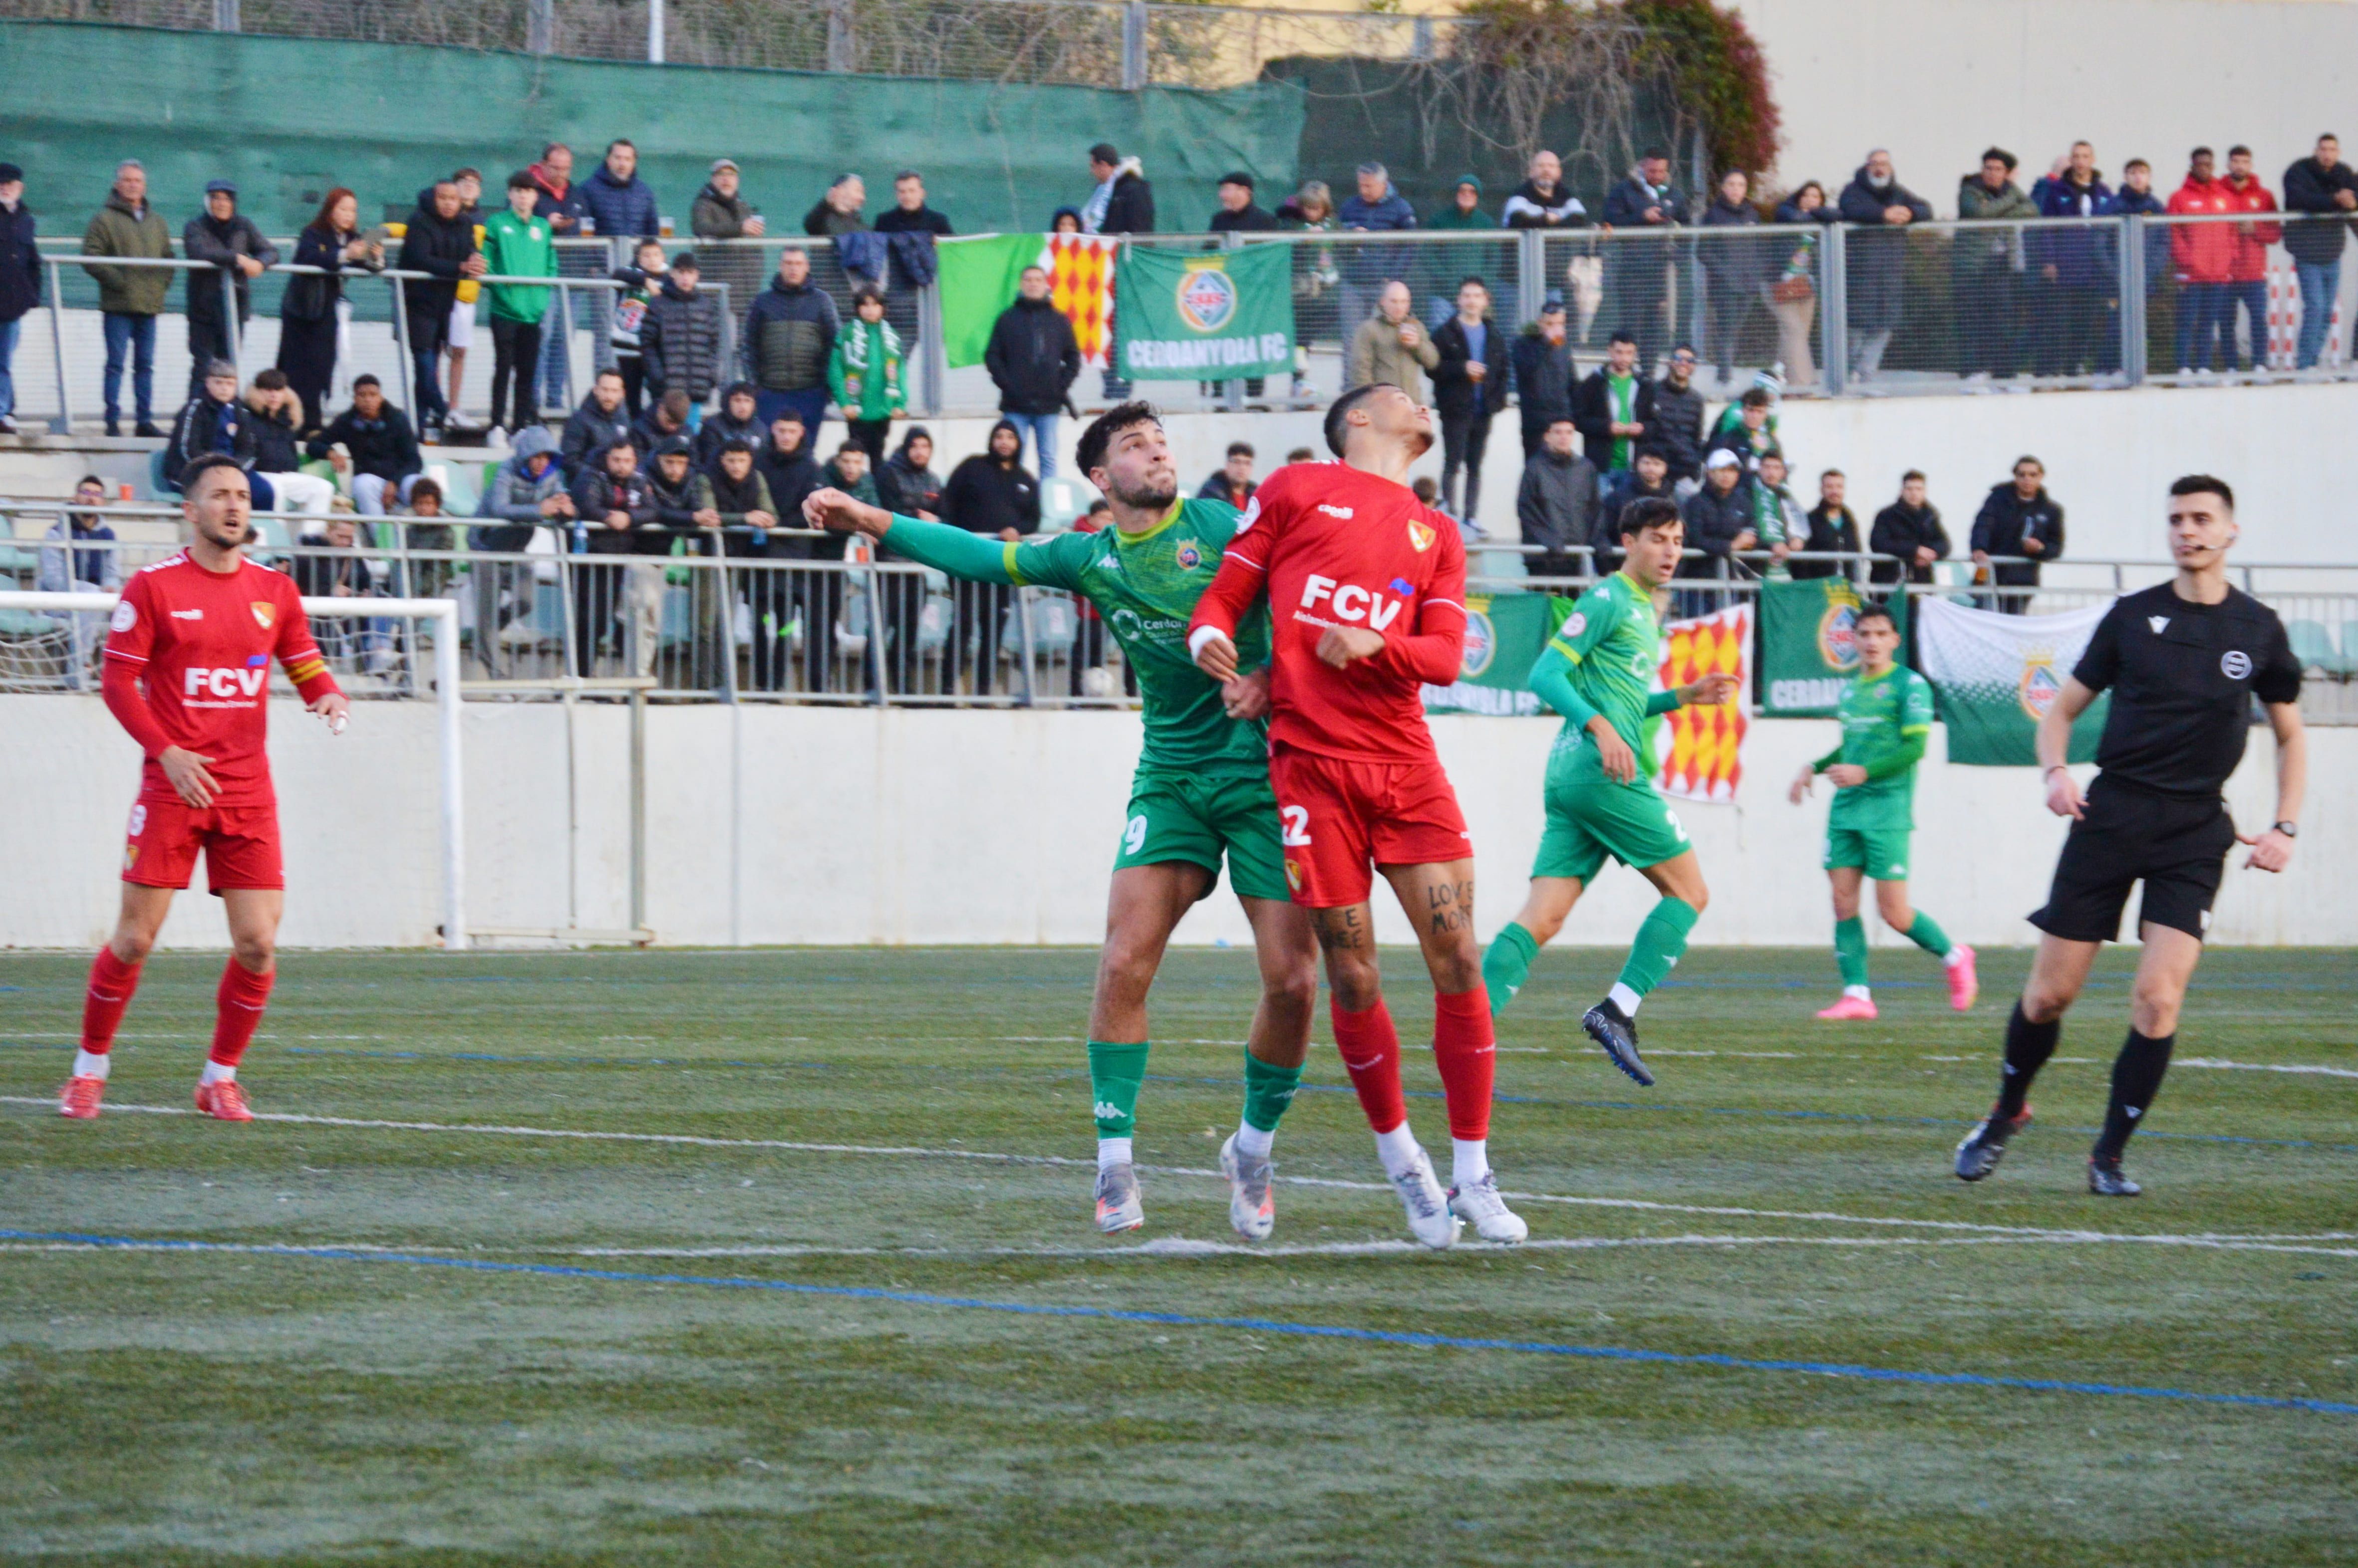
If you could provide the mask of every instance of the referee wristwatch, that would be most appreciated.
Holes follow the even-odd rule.
[[[2298,838],[2298,823],[2288,819],[2273,823],[2271,830],[2288,838]]]

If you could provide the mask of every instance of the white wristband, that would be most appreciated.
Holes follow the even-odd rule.
[[[1214,638],[1228,641],[1227,634],[1215,626],[1206,625],[1196,628],[1189,636],[1187,646],[1192,658],[1199,658],[1206,644]]]

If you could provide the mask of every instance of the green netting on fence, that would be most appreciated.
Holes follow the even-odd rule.
[[[292,233],[331,184],[357,189],[366,222],[460,165],[482,168],[492,206],[506,171],[530,162],[547,140],[569,142],[586,176],[611,136],[633,138],[664,213],[687,235],[691,203],[717,156],[740,161],[745,195],[768,217],[772,235],[793,232],[836,173],[855,170],[868,180],[871,217],[891,201],[890,177],[904,166],[925,171],[933,203],[966,232],[1044,229],[1053,209],[1089,195],[1086,149],[1102,140],[1138,156],[1177,222],[1200,222],[1218,175],[1241,167],[1278,189],[1293,180],[1304,113],[1302,91],[1277,81],[1216,92],[1156,89],[1128,92],[1088,88],[586,61],[521,54],[59,23],[0,23],[0,59],[7,59],[8,107],[0,119],[0,157],[24,166],[42,232],[78,232],[101,202],[117,160],[142,159],[158,208],[178,226],[198,211],[207,179],[234,178],[245,211],[272,233]]]

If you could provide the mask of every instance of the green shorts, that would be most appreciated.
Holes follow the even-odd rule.
[[[1687,833],[1662,796],[1643,779],[1625,784],[1608,779],[1593,761],[1582,762],[1584,749],[1550,763],[1544,795],[1545,826],[1531,873],[1533,878],[1569,878],[1589,883],[1608,856],[1633,869],[1644,869],[1676,858],[1693,849]]]
[[[1283,865],[1278,807],[1268,774],[1206,774],[1141,769],[1135,779],[1114,869],[1177,861],[1199,865],[1217,875],[1226,855],[1231,886],[1239,896],[1281,901],[1291,897]]]
[[[1910,828],[1860,828],[1828,826],[1823,862],[1825,869],[1859,868],[1867,879],[1881,881],[1904,881],[1908,879]]]

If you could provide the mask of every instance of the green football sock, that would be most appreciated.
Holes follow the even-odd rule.
[[[1869,979],[1868,945],[1863,919],[1855,915],[1836,921],[1834,928],[1834,946],[1840,977],[1844,987],[1867,987]]]
[[[1617,982],[1642,998],[1664,979],[1685,950],[1688,936],[1699,918],[1699,911],[1681,898],[1664,896],[1641,924]]]
[[[1301,1066],[1282,1067],[1263,1062],[1247,1050],[1245,1057],[1245,1093],[1242,1118],[1245,1124],[1263,1133],[1273,1133],[1297,1091],[1303,1070]]]
[[[1109,1044],[1091,1041],[1087,1046],[1097,1131],[1099,1138],[1128,1138],[1133,1134],[1136,1103],[1142,1086],[1149,1050],[1148,1043]]]
[[[1493,1018],[1501,1013],[1525,982],[1537,951],[1537,943],[1530,931],[1518,923],[1509,922],[1498,934],[1484,956],[1483,974]]]
[[[1946,958],[1953,949],[1953,944],[1930,914],[1919,910],[1905,935],[1911,942],[1936,957]]]

